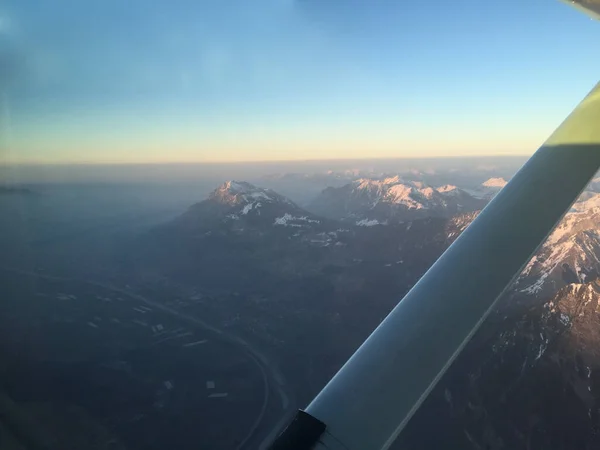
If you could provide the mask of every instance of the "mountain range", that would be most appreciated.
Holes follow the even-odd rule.
[[[550,295],[570,283],[581,283],[598,278],[600,273],[600,235],[598,227],[600,220],[600,194],[584,194],[581,201],[577,202],[527,265],[517,284],[517,289],[524,293],[542,297]]]
[[[475,218],[479,210],[507,183],[502,179],[491,179],[472,191],[451,185],[434,187],[394,177],[380,180],[362,179],[338,188],[328,188],[310,205],[310,212],[278,193],[243,182],[226,182],[175,220],[149,233],[132,253],[138,275],[156,274],[190,287],[190,292],[208,294],[212,300],[201,305],[203,314],[271,349],[290,381],[301,404],[309,401],[429,267]],[[485,449],[591,449],[600,444],[600,283],[600,236],[597,231],[600,215],[600,193],[586,191],[530,262],[402,434],[397,448],[409,449],[460,448]],[[436,433],[424,433],[432,423],[436,423]]]
[[[567,285],[545,300],[520,308],[510,307],[509,296],[486,322],[452,366],[401,435],[395,448],[412,449],[422,448],[433,449],[445,442],[449,448],[483,449],[564,450],[597,448],[599,443],[600,397],[600,323],[599,318],[600,286],[596,280],[586,283],[575,283]],[[433,419],[437,425],[435,435],[421,432]]]
[[[337,220],[343,220],[359,223],[379,223],[398,222],[429,217],[450,217],[461,213],[479,210],[504,186],[497,178],[489,180],[479,187],[469,191],[450,184],[434,187],[419,181],[409,181],[396,176],[382,179],[362,178],[340,187],[330,187],[324,190],[307,208],[314,213]]]

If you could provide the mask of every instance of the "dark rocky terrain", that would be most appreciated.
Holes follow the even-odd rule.
[[[232,202],[226,185],[171,224],[155,232],[154,245],[145,247],[144,271],[160,271],[198,289],[235,290],[237,294],[212,309],[225,323],[230,315],[236,315],[236,327],[272,349],[296,391],[300,407],[310,399],[433,262],[474,218],[477,212],[448,218],[432,217],[393,224],[348,224],[312,215],[286,199],[272,195],[272,201],[256,203],[256,194]],[[600,331],[597,307],[599,297],[594,264],[576,265],[581,258],[588,262],[598,254],[595,242],[596,210],[582,206],[576,207],[542,249],[411,422],[397,444],[398,448],[548,449],[591,449],[599,445],[595,374],[600,364],[597,348]],[[170,259],[168,267],[159,268],[154,261]],[[530,287],[544,284],[538,280],[554,280],[542,289]],[[561,250],[566,243],[571,252]],[[436,433],[429,433],[434,422]]]
[[[147,297],[210,324],[259,348],[285,377],[291,408],[304,407],[427,269],[476,217],[478,211],[428,216],[406,220],[383,215],[380,219],[340,220],[315,214],[276,192],[242,182],[226,182],[182,214],[163,223],[113,235],[113,219],[91,225],[73,223],[74,234],[59,221],[47,238],[39,238],[32,228],[15,229],[18,216],[5,226],[31,240],[26,253],[15,238],[3,244],[11,256],[5,265],[50,273],[68,273],[70,277],[93,281]],[[396,448],[413,449],[456,448],[489,449],[585,449],[598,448],[598,382],[600,325],[598,321],[600,240],[597,235],[598,218],[597,195],[590,189],[582,197],[530,263],[404,431]],[[280,418],[276,413],[265,419],[264,428],[255,442],[261,442]],[[24,316],[19,321],[25,331],[33,323]],[[90,334],[97,330],[85,321],[81,325]],[[241,420],[229,424],[230,429],[243,429]],[[39,324],[48,320],[40,311]],[[94,233],[78,231],[83,225]],[[70,225],[72,216],[61,216]],[[257,406],[255,398],[247,411]],[[45,346],[33,346],[43,352]]]

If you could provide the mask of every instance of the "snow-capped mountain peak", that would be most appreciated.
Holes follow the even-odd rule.
[[[450,192],[456,193],[459,191],[458,190],[457,186],[448,184],[446,185],[444,185],[437,188],[437,191],[443,194],[452,193]]]
[[[336,188],[331,187],[324,190],[321,194],[311,205],[312,210],[317,214],[336,219],[347,219],[355,222],[366,223],[374,221],[378,223],[395,222],[428,217],[449,217],[455,214],[480,209],[485,205],[485,201],[474,197],[456,186],[448,185],[437,188],[428,185],[420,181],[409,181],[397,176],[378,179],[361,178],[344,186]]]
[[[269,189],[260,188],[250,183],[242,181],[227,181],[217,188],[209,195],[209,199],[225,205],[234,206],[242,206],[242,210],[246,213],[260,202],[266,202],[271,203],[276,202],[292,204],[290,200],[283,196]]]
[[[429,206],[423,202],[421,202],[418,194],[421,193],[423,197],[427,197],[426,195],[420,192],[421,190],[415,186],[409,184],[397,183],[390,186],[384,195],[384,199],[389,202],[399,205],[403,205],[411,209],[421,209],[426,208]]]
[[[286,197],[270,189],[265,189],[244,181],[227,181],[212,192],[207,199],[193,205],[182,215],[176,220],[177,224],[192,232],[205,231],[224,233],[234,232],[239,233],[268,233],[275,229],[281,229],[287,227],[298,229],[294,231],[309,233],[322,226],[322,220],[297,205]]]
[[[473,189],[466,190],[468,193],[475,197],[487,200],[491,200],[496,195],[506,186],[507,182],[504,178],[500,177],[495,177],[487,180],[480,185]]]
[[[365,200],[373,207],[380,203],[384,203],[393,204],[415,210],[422,209],[426,209],[430,207],[430,202],[441,202],[441,194],[432,188],[420,182],[409,182],[403,180],[398,176],[384,178],[383,180],[375,179],[361,178],[350,185],[346,187],[338,188],[344,190],[348,190],[351,198]]]
[[[576,203],[549,237],[538,252],[529,262],[521,275],[518,285],[520,291],[527,294],[543,295],[556,290],[569,283],[582,283],[598,277],[600,273],[600,231],[597,226],[600,221],[600,208],[596,207],[598,199],[593,197],[588,200]]]
[[[393,177],[388,177],[383,180],[383,184],[388,185],[390,185],[400,183],[402,182],[401,178],[397,175]]]
[[[226,181],[222,186],[222,188],[233,192],[243,193],[255,190],[257,189],[256,186],[250,184],[246,182],[240,182],[234,180],[230,181]]]
[[[482,183],[482,186],[486,187],[501,188],[505,187],[507,183],[505,179],[501,177],[496,177],[498,178],[491,178]]]

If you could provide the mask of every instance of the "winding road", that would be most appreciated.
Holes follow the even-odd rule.
[[[265,450],[284,427],[295,411],[294,405],[286,391],[286,385],[284,377],[276,367],[267,357],[248,342],[242,338],[223,331],[194,316],[189,315],[158,302],[124,289],[103,283],[87,280],[44,274],[7,267],[0,267],[0,270],[6,271],[22,275],[35,277],[52,281],[75,282],[97,287],[125,296],[173,316],[196,327],[200,327],[203,331],[211,333],[223,341],[234,344],[240,348],[246,354],[249,359],[255,363],[261,374],[264,388],[263,400],[260,411],[250,430],[234,450]],[[265,437],[258,434],[262,427],[268,410],[271,402],[275,401],[274,396],[279,397],[281,410],[280,421],[274,426],[264,431]]]

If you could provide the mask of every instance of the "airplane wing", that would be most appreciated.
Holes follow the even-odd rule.
[[[593,18],[600,20],[600,0],[563,0],[563,1],[580,10],[589,15]]]

